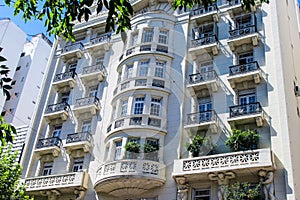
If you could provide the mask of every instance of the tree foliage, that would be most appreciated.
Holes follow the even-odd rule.
[[[229,200],[255,200],[259,199],[261,191],[261,185],[259,184],[253,184],[246,182],[237,182],[231,185],[222,186],[225,187],[226,199]]]
[[[225,144],[229,146],[232,151],[241,151],[257,149],[260,135],[254,130],[250,130],[244,131],[236,129],[235,129],[231,131],[233,132],[232,133],[228,139]]]
[[[30,197],[25,194],[25,186],[24,184],[20,184],[20,178],[22,171],[21,166],[20,164],[16,162],[17,152],[12,153],[11,148],[11,144],[6,150],[2,149],[5,147],[1,146],[0,147],[0,199],[3,200],[21,200],[31,199]]]
[[[40,20],[45,19],[45,25],[50,35],[53,34],[65,37],[65,38],[74,40],[73,32],[73,28],[75,20],[81,21],[83,17],[85,21],[88,21],[92,12],[92,8],[96,7],[97,14],[104,10],[108,11],[106,22],[106,32],[113,30],[119,33],[131,28],[130,18],[133,14],[133,8],[129,0],[48,0],[44,1],[32,0],[5,0],[5,3],[9,6],[14,6],[14,15],[22,14],[23,19],[26,21],[36,19]],[[179,9],[191,9],[195,6],[207,6],[217,1],[218,0],[174,0],[170,1],[174,10]],[[251,5],[255,5],[258,0],[241,0],[242,5],[245,10],[250,10]],[[264,2],[269,3],[269,0],[259,0],[262,4]]]

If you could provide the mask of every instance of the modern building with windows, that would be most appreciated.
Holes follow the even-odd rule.
[[[299,90],[300,64],[299,15],[298,7],[294,1],[273,0],[268,4],[252,6],[249,12],[242,10],[240,0],[218,1],[207,8],[197,7],[187,11],[174,11],[168,1],[148,1],[140,0],[131,2],[133,6],[132,29],[123,34],[105,33],[106,10],[98,15],[94,11],[88,22],[76,22],[74,31],[76,42],[67,42],[61,39],[56,40],[49,61],[49,72],[44,85],[30,136],[27,140],[29,144],[25,150],[23,178],[27,186],[27,192],[36,199],[89,200],[97,199],[106,200],[114,199],[135,200],[226,200],[226,188],[237,183],[248,183],[248,188],[253,189],[261,183],[258,193],[261,199],[269,200],[273,199],[288,200],[300,199],[300,169],[300,158],[296,155],[299,151],[300,131]],[[246,142],[242,146],[251,146],[247,149],[233,149],[225,143],[235,130],[248,131],[258,135],[258,140]],[[201,141],[194,151],[188,146],[197,139]]]

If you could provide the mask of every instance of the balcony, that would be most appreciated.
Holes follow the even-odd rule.
[[[58,91],[62,88],[66,87],[70,87],[71,89],[75,87],[76,83],[75,77],[76,73],[77,72],[71,71],[67,72],[58,74],[55,75],[52,85],[55,87],[56,91]]]
[[[215,111],[214,110],[210,110],[210,111],[201,112],[188,114],[187,117],[187,121],[184,127],[185,129],[189,129],[193,131],[201,130],[205,130],[210,129],[212,133],[217,133],[218,129],[220,125],[220,120]]]
[[[256,174],[259,170],[263,169],[270,170],[274,169],[273,157],[270,149],[258,149],[256,150],[233,152],[193,158],[182,159],[174,161],[174,167],[172,175],[174,178],[179,177],[185,177],[188,181],[205,180],[209,180],[208,175],[209,173],[214,172],[214,173],[228,171],[232,171],[238,176],[242,176]]]
[[[55,175],[41,176],[37,177],[27,178],[25,180],[26,188],[26,192],[31,195],[35,195],[39,196],[47,191],[58,190],[58,192],[63,193],[69,193],[74,194],[74,190],[87,190],[89,181],[89,177],[88,173],[84,172],[72,172],[74,173],[70,173]]]
[[[79,76],[83,83],[87,83],[93,80],[99,80],[97,81],[102,82],[104,80],[105,74],[105,66],[104,68],[103,64],[96,64],[98,65],[94,65],[86,67],[85,66],[82,70],[82,74],[81,72],[80,76]]]
[[[120,56],[119,61],[121,61],[133,56],[143,54],[149,54],[149,53],[153,54],[153,53],[165,55],[170,57],[173,58],[173,56],[169,50],[168,46],[165,44],[159,44],[151,42],[149,43],[143,43],[129,48]]]
[[[86,48],[90,53],[94,53],[100,50],[103,50],[108,51],[111,45],[110,46],[111,33],[105,33],[93,38],[91,38],[88,46],[86,46]]]
[[[139,90],[158,90],[161,92],[163,92],[169,94],[170,92],[169,87],[170,89],[169,82],[165,80],[165,78],[149,76],[146,77],[136,77],[124,80],[117,85],[113,92],[114,98],[115,98],[125,92]]]
[[[81,133],[76,133],[68,134],[67,136],[66,143],[64,146],[68,154],[71,154],[73,150],[77,150],[79,149],[83,150],[84,153],[90,152],[90,150],[92,146],[92,135],[88,132],[79,132]]]
[[[124,131],[127,129],[145,129],[163,132],[166,133],[166,120],[158,116],[147,115],[140,114],[142,115],[130,115],[126,116],[116,119],[108,126],[107,130],[107,134],[112,134],[119,131]]]
[[[218,92],[219,82],[217,73],[214,70],[203,73],[198,73],[190,75],[189,76],[189,82],[187,86],[190,90],[192,94],[196,94],[199,91],[203,89],[209,89],[213,91],[214,92]]]
[[[251,103],[242,105],[232,106],[228,109],[230,109],[230,116],[228,119],[228,121],[233,128],[235,127],[235,125],[243,124],[256,123],[257,126],[259,127],[263,126],[265,120],[266,122],[267,120],[267,116],[263,109],[262,108],[259,102],[255,102],[257,103]]]
[[[88,97],[77,99],[76,100],[75,104],[73,108],[73,111],[76,117],[78,117],[82,114],[84,113],[88,113],[92,115],[95,115],[100,108],[100,103],[98,98],[94,96],[92,97]]]
[[[70,107],[68,103],[64,102],[60,102],[62,103],[52,104],[47,106],[44,116],[47,122],[51,122],[49,121],[56,119],[60,119],[64,121],[67,120],[68,116],[69,116],[68,111],[69,107]]]
[[[196,7],[198,8],[193,8],[191,12],[190,10],[190,19],[192,20],[196,20],[196,22],[200,24],[201,23],[205,21],[211,21],[218,22],[219,18],[218,13],[218,8],[216,4],[214,3],[205,8],[204,6]]]
[[[254,83],[259,84],[261,81],[262,76],[262,72],[257,62],[256,61],[248,63],[232,66],[229,67],[229,75],[228,80],[232,88],[236,88],[236,84],[246,81],[254,81]]]
[[[80,42],[74,42],[76,43],[72,43],[66,44],[66,46],[62,48],[61,55],[64,59],[68,59],[74,57],[81,58],[83,54],[84,45]]]
[[[256,25],[251,25],[243,27],[234,29],[229,31],[229,38],[227,42],[231,50],[231,51],[235,51],[236,47],[240,46],[244,44],[252,44],[253,46],[257,46],[258,44],[258,34],[257,30]]]
[[[37,155],[39,159],[44,155],[48,154],[52,154],[53,157],[58,157],[59,154],[61,150],[60,149],[62,142],[60,138],[56,137],[53,137],[49,138],[39,139],[37,143],[36,148],[34,151]]]
[[[212,53],[213,55],[217,55],[219,51],[219,47],[218,40],[216,35],[210,35],[200,38],[191,40],[192,46],[193,47],[189,48],[189,53],[192,55],[193,59],[196,59],[198,55],[200,55],[206,53]]]
[[[98,192],[105,193],[109,195],[121,198],[141,197],[145,192],[149,191],[154,188],[162,186],[166,180],[165,169],[165,165],[161,163],[147,160],[141,160],[132,159],[128,160],[122,160],[110,162],[105,164],[101,166],[97,172],[97,179],[94,185],[94,189]]]

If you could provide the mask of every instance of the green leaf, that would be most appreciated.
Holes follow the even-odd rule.
[[[0,62],[7,61],[7,59],[1,56],[0,57]]]

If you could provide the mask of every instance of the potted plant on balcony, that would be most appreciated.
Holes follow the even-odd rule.
[[[145,159],[150,160],[157,161],[158,159],[158,154],[159,146],[158,144],[154,145],[154,144],[145,143],[144,146]]]
[[[202,146],[205,140],[205,138],[197,134],[194,138],[193,138],[191,143],[187,143],[187,151],[191,152],[193,157],[198,157],[200,153],[201,149]]]
[[[229,185],[224,186],[225,188],[226,199],[229,200],[238,200],[236,199],[243,200],[259,200],[261,196],[261,184],[254,184],[246,182],[236,182],[235,184]]]
[[[257,149],[259,140],[259,134],[254,130],[250,130],[244,131],[236,129],[235,128],[232,132],[232,133],[230,136],[227,140],[225,144],[229,146],[232,151],[239,151],[252,150]]]
[[[138,155],[139,152],[140,154],[140,147],[141,147],[139,143],[133,141],[131,142],[126,143],[125,148],[125,149],[127,153],[127,157],[131,159],[136,159]]]

